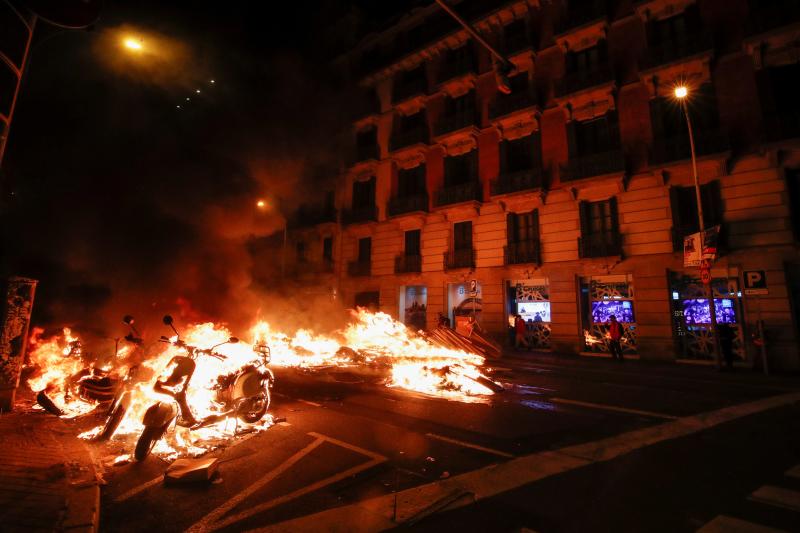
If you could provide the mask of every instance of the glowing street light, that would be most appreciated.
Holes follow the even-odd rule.
[[[260,209],[265,209],[267,204],[266,203],[264,200],[258,200],[256,203],[256,207]]]
[[[688,90],[686,86],[677,86],[674,90],[675,97],[681,100],[687,97],[688,93]]]
[[[123,46],[129,50],[136,52],[142,51],[143,47],[142,41],[129,37],[123,40]]]

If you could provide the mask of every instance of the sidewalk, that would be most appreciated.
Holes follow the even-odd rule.
[[[78,439],[66,422],[46,412],[32,409],[30,400],[20,398],[14,412],[0,414],[0,529],[3,533],[21,531],[45,531],[96,532],[98,527],[100,487],[92,456],[86,445]]]

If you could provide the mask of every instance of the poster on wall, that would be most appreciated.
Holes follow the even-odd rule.
[[[426,328],[427,316],[427,286],[405,286],[400,288],[400,310],[403,323],[414,330],[423,330]]]
[[[537,280],[518,280],[511,282],[515,288],[515,310],[526,322],[541,323],[549,323],[551,319],[549,296],[549,287],[546,279]]]

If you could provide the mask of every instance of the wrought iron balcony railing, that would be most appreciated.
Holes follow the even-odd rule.
[[[651,162],[656,164],[691,159],[691,151],[688,133],[683,133],[672,137],[655,139],[651,152]],[[703,156],[730,151],[730,143],[727,136],[721,130],[716,129],[712,130],[693,130],[695,149],[696,156]]]
[[[556,92],[558,96],[564,96],[581,90],[600,85],[613,81],[614,77],[613,72],[610,66],[606,64],[591,70],[579,70],[566,73],[563,78],[556,83]]]
[[[526,90],[506,95],[498,92],[494,102],[490,105],[489,112],[490,118],[498,118],[510,114],[515,111],[535,106],[537,105],[537,100],[535,96],[532,92]]]
[[[620,149],[610,151],[571,157],[566,165],[561,165],[561,182],[569,181],[618,172],[624,171],[626,167],[624,155]]]
[[[523,241],[510,243],[504,248],[505,265],[521,264],[540,264],[540,242],[537,240],[527,240]]]
[[[417,273],[421,272],[422,259],[422,255],[400,255],[395,257],[395,273],[399,274],[404,273]]]
[[[428,144],[428,132],[427,128],[416,128],[405,131],[397,131],[393,133],[390,142],[391,150],[394,151],[416,144]]]
[[[435,132],[436,135],[441,135],[467,127],[476,125],[476,113],[471,109],[471,110],[447,116],[442,116],[436,125]]]
[[[390,217],[408,213],[417,212],[427,212],[429,205],[429,199],[427,194],[422,194],[403,196],[399,196],[391,198],[389,204],[388,209]]]
[[[707,33],[687,34],[686,39],[680,42],[676,41],[669,41],[663,42],[649,48],[643,61],[642,68],[645,69],[673,62],[706,51],[710,51],[713,47],[711,35]]]
[[[373,221],[377,221],[377,206],[373,205],[374,206],[360,207],[355,207],[349,210],[344,210],[342,213],[342,224],[353,224]]]
[[[463,249],[454,249],[443,253],[444,267],[447,270],[462,268],[475,268],[475,256],[474,249],[470,248]]]
[[[471,181],[466,183],[444,187],[438,193],[436,199],[436,205],[441,206],[454,204],[471,201],[481,201],[481,184],[476,181]]]
[[[583,236],[578,238],[579,258],[592,258],[622,256],[622,245],[621,236],[616,233],[607,232],[593,235]]]
[[[355,261],[349,261],[347,270],[349,276],[354,277],[359,277],[370,276],[371,272],[371,261],[363,261],[355,260]]]
[[[491,183],[491,193],[493,196],[541,188],[543,185],[543,170],[540,168],[532,168],[503,174]]]

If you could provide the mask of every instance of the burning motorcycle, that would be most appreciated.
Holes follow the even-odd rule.
[[[270,390],[275,377],[266,366],[269,361],[269,348],[260,344],[255,349],[262,357],[262,363],[255,365],[247,365],[232,373],[219,377],[215,386],[215,399],[222,411],[201,419],[196,417],[188,404],[187,393],[196,368],[196,359],[201,356],[213,357],[223,361],[227,357],[214,351],[224,344],[240,342],[235,336],[206,350],[186,344],[175,327],[171,316],[167,315],[163,318],[164,324],[170,327],[175,334],[174,341],[162,335],[160,340],[184,350],[187,354],[173,357],[169,364],[172,370],[168,378],[156,380],[153,388],[156,392],[170,397],[173,401],[160,401],[148,408],[143,417],[144,428],[135,446],[134,457],[139,461],[144,460],[172,423],[191,429],[206,427],[231,418],[252,424],[262,419],[266,413],[270,403]]]

